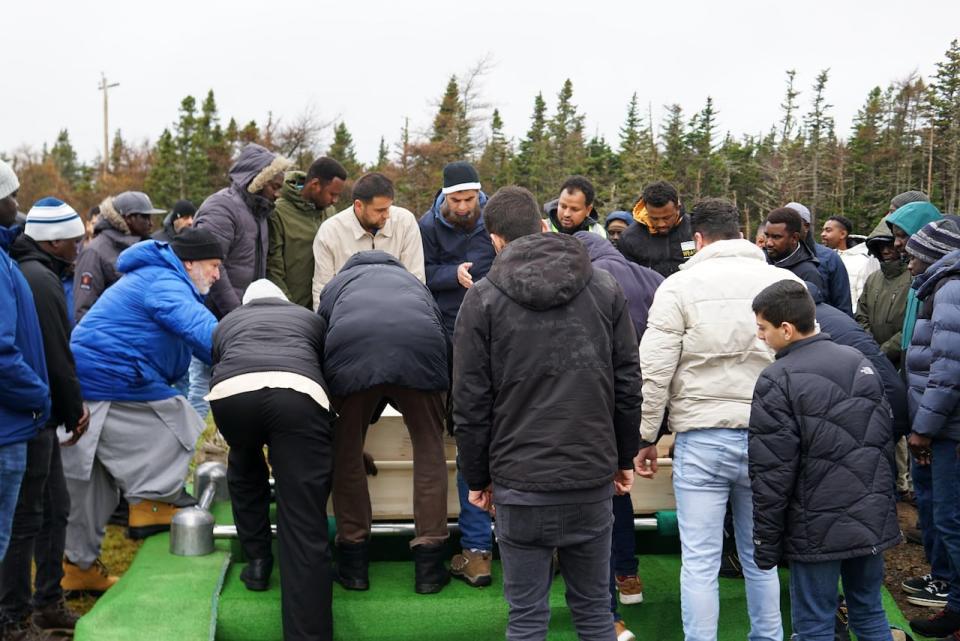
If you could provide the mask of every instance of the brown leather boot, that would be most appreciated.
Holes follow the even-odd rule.
[[[466,549],[459,554],[453,556],[450,565],[450,574],[464,581],[472,587],[482,587],[491,585],[491,568],[492,556],[491,552],[473,551]]]
[[[63,564],[64,577],[61,581],[61,587],[67,595],[71,593],[87,593],[95,595],[101,594],[114,585],[119,579],[115,576],[110,575],[107,569],[98,558],[88,569],[82,569],[65,558]]]
[[[135,540],[144,539],[154,534],[162,532],[169,531],[172,518],[174,514],[179,508],[173,504],[156,501],[143,500],[137,503],[131,503],[129,509],[129,518],[128,537]]]
[[[44,630],[59,633],[72,633],[79,618],[78,614],[68,607],[63,599],[58,601],[35,609],[32,616],[32,620],[36,626]]]

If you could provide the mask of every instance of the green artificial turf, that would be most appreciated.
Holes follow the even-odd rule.
[[[92,610],[80,619],[74,637],[75,641],[129,641],[133,639],[149,639],[159,641],[200,641],[213,638],[217,597],[230,560],[229,546],[221,543],[213,554],[200,557],[180,557],[169,554],[169,534],[159,534],[148,538],[138,552],[129,570],[120,581],[103,595]]]

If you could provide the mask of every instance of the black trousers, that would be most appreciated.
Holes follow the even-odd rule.
[[[67,523],[70,509],[70,499],[67,491],[56,432],[53,428],[43,428],[28,442],[26,471],[22,481],[12,527],[10,544],[0,567],[0,612],[4,618],[15,621],[22,619],[33,609],[56,603],[63,595],[60,585]],[[36,560],[35,590],[31,601],[31,564]]]
[[[333,430],[328,413],[306,395],[288,389],[262,389],[211,402],[211,406],[217,425],[230,447],[228,481],[235,520],[245,553],[254,558],[269,556],[270,535],[268,517],[270,496],[266,466],[262,451],[268,445],[276,484],[283,630],[285,641],[328,641],[333,639],[332,603],[332,578],[326,509],[332,481],[333,451]]]

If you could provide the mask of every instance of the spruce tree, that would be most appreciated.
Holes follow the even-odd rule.
[[[346,126],[344,121],[342,121],[334,127],[334,139],[330,147],[327,152],[327,156],[339,161],[344,167],[349,177],[359,177],[362,172],[362,166],[358,161],[356,155],[352,136]]]

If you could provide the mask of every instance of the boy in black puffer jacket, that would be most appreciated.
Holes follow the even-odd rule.
[[[764,289],[753,301],[759,337],[777,352],[775,362],[764,370],[755,388],[750,421],[749,470],[753,490],[755,559],[761,569],[772,568],[783,559],[790,560],[790,589],[794,631],[799,639],[833,639],[838,578],[842,580],[849,610],[850,629],[861,639],[890,639],[890,629],[882,606],[883,552],[901,540],[895,509],[892,415],[881,380],[869,360],[853,348],[833,344],[830,335],[816,332],[814,301],[802,284],[783,280]]]

